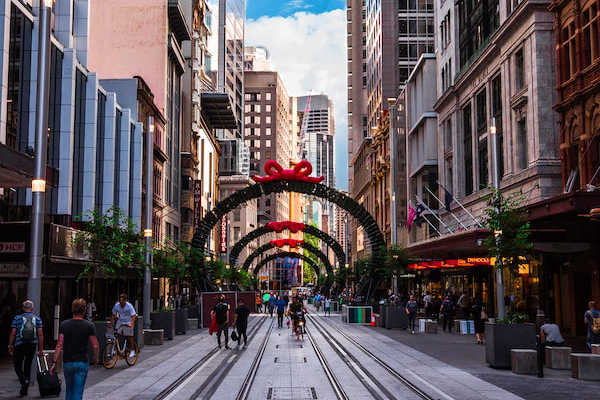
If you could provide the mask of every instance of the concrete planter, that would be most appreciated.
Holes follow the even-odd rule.
[[[185,307],[183,307],[187,309],[188,314],[188,318],[194,318],[199,319],[201,314],[199,305],[189,305]]]
[[[151,313],[151,329],[163,329],[164,333],[164,338],[170,340],[174,338],[176,330],[176,311],[163,311],[161,312]]]
[[[404,329],[408,329],[408,317],[406,313],[405,307],[392,305],[385,305],[381,307],[381,313],[384,317],[383,318],[383,326],[388,329],[397,328]]]
[[[486,345],[486,362],[493,368],[511,368],[511,349],[536,349],[536,329],[535,324],[528,323],[507,325],[509,324],[500,324],[485,322]]]
[[[176,334],[180,335],[187,334],[185,333],[189,330],[188,321],[188,309],[186,308],[181,308],[176,310]]]

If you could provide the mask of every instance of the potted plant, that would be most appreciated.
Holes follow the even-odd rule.
[[[486,226],[492,234],[485,241],[490,257],[496,257],[496,269],[506,269],[512,274],[518,274],[519,266],[530,254],[532,245],[529,239],[529,224],[522,206],[524,199],[522,195],[516,195],[508,197],[503,196],[500,190],[493,189],[488,200],[488,206],[486,210]],[[486,361],[492,368],[510,368],[510,349],[535,349],[536,343],[536,329],[535,324],[526,323],[527,315],[520,313],[511,313],[505,316],[500,315],[494,322],[485,323],[486,341]],[[497,293],[503,299],[505,293]]]
[[[152,312],[150,317],[151,319],[151,329],[162,329],[164,332],[164,339],[172,340],[176,333],[176,316],[175,309],[167,307],[156,312]]]

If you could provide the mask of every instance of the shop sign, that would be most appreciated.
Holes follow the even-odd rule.
[[[226,253],[227,249],[227,223],[226,216],[223,216],[221,221],[220,238],[220,252],[222,253]]]
[[[467,259],[467,263],[475,265],[491,265],[491,259],[487,257],[470,257],[468,258]]]
[[[0,275],[4,275],[11,274],[11,275],[18,274],[26,274],[28,273],[28,269],[26,265],[25,264],[9,263],[0,263]]]
[[[194,210],[193,227],[198,227],[199,226],[201,210],[201,206],[202,184],[202,180],[194,180],[193,192],[194,194]]]
[[[23,242],[0,242],[0,253],[24,253],[25,251],[25,243]]]

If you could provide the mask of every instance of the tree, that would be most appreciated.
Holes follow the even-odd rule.
[[[95,289],[95,281],[94,277],[98,274],[111,278],[126,276],[128,269],[135,266],[145,266],[144,256],[145,248],[142,236],[137,232],[133,223],[118,207],[112,207],[104,214],[97,210],[92,211],[86,214],[90,220],[85,222],[83,230],[76,234],[74,240],[77,245],[83,246],[85,252],[90,255],[91,261],[86,264],[79,278],[87,275],[91,281],[90,298],[94,299]],[[137,271],[141,274],[142,270],[138,267]]]
[[[485,244],[491,257],[495,257],[502,262],[496,265],[503,268],[507,268],[513,273],[518,273],[519,265],[531,254],[532,244],[530,241],[530,224],[526,218],[526,213],[522,206],[525,202],[522,194],[515,195],[508,197],[504,197],[500,190],[493,189],[488,201],[488,206],[486,210],[486,216],[485,225],[492,234],[486,239]]]
[[[316,276],[315,272],[311,266],[305,262],[303,264],[303,284],[314,283]],[[311,245],[315,248],[320,249],[320,239],[310,234],[304,233],[303,239],[305,243]],[[318,257],[313,253],[307,250],[303,250],[303,254],[313,261],[314,264],[320,268],[322,267],[322,263]],[[313,222],[311,222],[310,225],[316,228],[318,226]]]

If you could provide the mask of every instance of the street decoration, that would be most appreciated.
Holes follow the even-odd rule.
[[[299,246],[318,257],[319,259],[325,267],[328,273],[333,276],[333,267],[329,261],[328,256],[319,249],[312,245],[307,242],[302,242]],[[250,254],[244,262],[243,266],[241,268],[244,270],[248,270],[255,259],[266,252],[273,249],[278,248],[277,244],[268,243],[259,247]],[[299,254],[298,252],[293,254]]]
[[[259,262],[255,267],[253,271],[254,275],[257,275],[260,270],[268,263],[279,258],[286,258],[286,257],[299,259],[307,263],[318,275],[320,271],[319,267],[308,257],[300,253],[290,252],[278,252],[269,255]]]
[[[292,248],[296,248],[301,245],[305,242],[302,240],[298,240],[291,238],[286,238],[284,239],[278,239],[270,240],[270,244],[276,246],[280,248],[286,246],[288,246]]]
[[[268,160],[265,164],[265,170],[266,176],[253,176],[252,179],[256,182],[263,183],[280,180],[285,180],[300,181],[314,183],[319,183],[326,179],[322,176],[318,177],[311,177],[312,169],[312,165],[307,160],[303,160],[296,164],[293,169],[284,169],[276,160]]]
[[[229,263],[231,266],[237,265],[238,259],[243,249],[253,241],[263,236],[272,232],[281,232],[287,229],[294,233],[301,231],[317,238],[333,250],[338,260],[339,265],[345,265],[345,253],[343,248],[339,242],[332,236],[314,226],[296,222],[288,221],[277,222],[273,221],[248,233],[239,240],[230,250]]]

